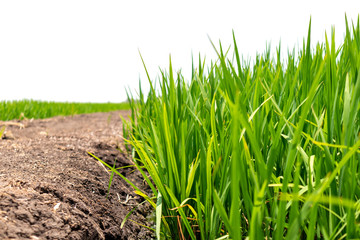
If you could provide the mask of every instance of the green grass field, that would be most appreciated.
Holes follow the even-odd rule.
[[[132,117],[126,128],[125,134],[128,146],[132,151],[136,166],[152,189],[152,195],[146,195],[135,185],[136,192],[154,207],[156,226],[154,230],[158,239],[360,239],[360,34],[359,19],[353,27],[346,22],[347,29],[344,41],[340,48],[335,48],[335,30],[326,35],[326,41],[311,48],[310,29],[302,47],[296,55],[289,53],[286,61],[281,61],[279,48],[275,58],[271,58],[270,51],[257,56],[253,66],[241,61],[235,38],[233,44],[233,55],[221,47],[214,46],[218,54],[218,60],[207,68],[202,58],[193,69],[193,74],[190,82],[185,81],[182,75],[173,71],[170,60],[169,70],[161,72],[162,79],[156,84],[149,78],[151,89],[146,99],[141,90],[138,102],[130,98]],[[117,170],[107,166],[125,179]]]
[[[101,112],[106,112],[118,110],[130,109],[130,105],[126,102],[122,103],[83,103],[61,102],[49,102],[45,101],[25,100],[19,101],[0,101],[0,120],[5,121],[7,120],[20,119],[24,117],[28,118],[32,118],[39,119],[62,115],[64,116],[71,115],[86,113]]]
[[[285,61],[281,60],[281,49],[277,49],[275,58],[271,57],[270,50],[256,57],[253,65],[242,61],[234,38],[232,51],[213,45],[219,59],[208,66],[201,58],[193,66],[191,81],[186,81],[182,75],[173,71],[171,61],[168,70],[161,72],[161,79],[155,84],[148,75],[151,88],[146,98],[140,88],[138,100],[129,95],[129,103],[111,104],[42,102],[29,100],[0,102],[0,121],[23,118],[45,118],[54,116],[131,109],[132,113],[130,121],[124,121],[124,135],[127,149],[131,152],[136,166],[152,190],[151,196],[143,192],[140,186],[135,186],[115,169],[103,162],[112,172],[117,174],[134,187],[135,191],[154,207],[156,225],[154,231],[159,239],[360,239],[360,25],[358,20],[356,25],[346,25],[347,29],[343,43],[337,50],[335,43],[335,30],[313,49],[311,45],[311,26],[301,49],[295,54],[289,53]]]

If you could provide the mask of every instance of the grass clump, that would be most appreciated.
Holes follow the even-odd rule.
[[[346,36],[340,49],[335,48],[334,28],[329,40],[326,34],[326,41],[312,49],[310,43],[310,25],[307,38],[297,56],[288,53],[286,65],[281,62],[279,48],[275,59],[271,59],[269,51],[257,57],[254,66],[241,62],[235,39],[233,61],[229,59],[221,46],[217,49],[218,61],[205,70],[205,62],[200,59],[197,68],[193,67],[192,81],[188,84],[180,73],[175,74],[170,63],[168,71],[162,71],[158,92],[149,77],[151,89],[146,99],[141,91],[139,101],[130,100],[132,116],[125,132],[127,144],[131,146],[135,163],[152,190],[152,196],[147,196],[136,187],[137,192],[152,204],[156,214],[156,235],[158,239],[294,239],[355,239],[360,238],[360,51],[360,32],[359,21],[351,29],[346,21]]]
[[[24,117],[29,118],[41,119],[56,116],[62,115],[63,116],[81,114],[85,113],[104,112],[129,109],[130,107],[127,102],[121,103],[84,103],[62,102],[50,102],[46,101],[26,100],[19,101],[0,101],[0,120],[4,121],[22,118]]]

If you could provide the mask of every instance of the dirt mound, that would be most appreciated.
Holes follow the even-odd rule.
[[[153,235],[145,228],[140,226],[132,221],[146,225],[150,224],[146,217],[151,211],[150,207],[144,204],[135,211],[122,229],[120,229],[120,224],[128,212],[143,199],[133,193],[133,189],[117,176],[114,177],[109,195],[107,199],[107,190],[110,174],[99,162],[88,156],[87,151],[92,152],[106,162],[112,165],[116,159],[116,167],[131,165],[131,161],[117,149],[122,148],[121,131],[122,124],[119,115],[126,116],[130,113],[126,111],[118,112],[88,114],[65,117],[56,117],[51,119],[27,121],[20,124],[6,124],[4,139],[0,139],[0,239],[151,239]],[[140,187],[147,189],[137,171],[133,172],[133,169],[125,168],[122,172]]]

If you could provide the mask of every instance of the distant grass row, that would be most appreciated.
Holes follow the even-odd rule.
[[[130,108],[128,102],[120,103],[88,103],[54,102],[43,101],[27,100],[23,100],[19,101],[0,101],[0,120],[5,121],[7,120],[20,119],[24,117],[28,118],[32,118],[39,119],[62,115],[64,116],[71,115],[86,113],[103,112],[107,112],[111,111],[128,109]]]
[[[128,143],[132,147],[135,164],[153,191],[150,196],[134,185],[137,193],[142,196],[153,206],[156,213],[156,234],[158,239],[277,239],[360,239],[360,30],[359,20],[355,26],[347,26],[346,37],[340,48],[336,49],[334,30],[324,43],[318,43],[313,50],[310,43],[310,26],[307,40],[297,55],[289,53],[285,65],[280,58],[280,48],[274,60],[269,52],[257,57],[253,67],[241,61],[235,39],[233,43],[234,55],[228,56],[221,46],[217,49],[218,61],[207,69],[202,59],[194,69],[191,81],[187,82],[180,73],[176,74],[172,69],[171,62],[167,72],[163,71],[158,90],[150,78],[151,90],[146,99],[140,89],[140,100],[131,104],[133,114],[125,132]],[[125,179],[116,169],[111,169]]]

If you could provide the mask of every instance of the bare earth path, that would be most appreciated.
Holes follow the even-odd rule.
[[[115,175],[108,200],[106,196],[110,174],[97,161],[86,154],[90,151],[111,165],[116,161],[118,167],[133,164],[116,148],[121,147],[122,141],[120,137],[122,132],[122,126],[119,115],[127,116],[130,112],[124,111],[118,112],[89,114],[66,117],[57,117],[49,119],[24,122],[25,128],[14,125],[6,125],[6,139],[0,139],[0,239],[150,239],[151,235],[146,229],[130,221],[125,224],[124,228],[120,230],[120,224],[127,213],[132,209],[134,204],[144,201],[133,193],[133,189]],[[135,211],[130,219],[142,224],[149,224],[146,218],[151,209],[147,206],[141,206]],[[133,168],[120,171],[135,182],[138,186],[146,188],[137,172],[132,172]]]

